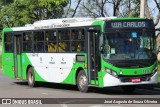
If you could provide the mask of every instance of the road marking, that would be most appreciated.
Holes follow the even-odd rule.
[[[100,105],[94,105],[92,106],[88,106],[91,107],[123,107],[121,106],[112,106]]]
[[[92,106],[88,106],[91,107],[104,107],[101,105],[94,105]]]
[[[47,95],[48,95],[48,93],[42,93],[40,94]]]
[[[59,104],[63,107],[69,107],[65,104]]]

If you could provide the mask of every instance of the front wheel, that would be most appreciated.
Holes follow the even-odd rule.
[[[85,70],[81,70],[78,74],[77,79],[77,83],[78,89],[82,92],[87,92],[88,90],[88,80],[86,75],[84,71]]]
[[[34,71],[32,67],[31,66],[28,70],[27,75],[28,84],[30,87],[34,87],[35,85],[35,78]]]

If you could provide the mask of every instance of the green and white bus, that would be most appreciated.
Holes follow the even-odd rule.
[[[136,85],[155,84],[158,82],[158,78],[156,45],[155,28],[152,20],[141,18],[123,18],[110,17],[106,18],[71,18],[53,19],[37,21],[31,24],[21,27],[4,28],[2,34],[2,61],[3,73],[8,76],[15,79],[20,80],[27,80],[30,87],[35,86],[37,81],[46,82],[77,85],[79,90],[82,92],[86,92],[90,86],[102,87],[120,86],[125,91],[129,92],[134,91]]]

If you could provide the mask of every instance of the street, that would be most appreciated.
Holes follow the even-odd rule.
[[[49,83],[39,83],[37,87],[32,88],[28,87],[28,85],[26,81],[18,81],[10,78],[2,74],[2,72],[0,69],[0,98],[160,98],[160,90],[158,89],[151,90],[147,89],[137,89],[134,93],[130,94],[127,94],[123,92],[120,88],[116,87],[102,89],[98,88],[91,88],[91,91],[87,93],[82,93],[79,91],[78,90],[76,86],[69,85],[65,85]],[[137,105],[133,104],[127,105],[118,105],[120,104],[115,105],[111,104],[113,105],[91,104],[84,105],[84,104],[79,105],[71,104],[54,104],[54,107],[56,106],[57,107],[82,107],[80,106],[87,107],[110,107],[112,106],[117,107],[128,106],[133,107],[138,106],[142,107],[151,106],[149,105],[142,105],[144,104]],[[14,107],[12,106],[19,107],[23,105],[21,105],[11,105],[9,106]],[[152,106],[160,106],[156,104]],[[39,105],[34,105],[38,107]],[[2,106],[4,107],[4,105],[1,105],[0,106]],[[9,105],[5,105],[6,106],[8,107]],[[52,105],[48,105],[46,106],[50,106]],[[45,105],[40,105],[42,106],[44,106]],[[26,105],[24,105],[24,106],[28,106]]]

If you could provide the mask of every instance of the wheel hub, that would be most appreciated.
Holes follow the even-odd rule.
[[[83,90],[84,87],[84,85],[85,87],[87,83],[87,79],[85,75],[81,75],[83,76],[80,76],[79,81],[79,85]]]
[[[32,84],[33,82],[33,74],[31,73],[29,73],[29,83]]]

